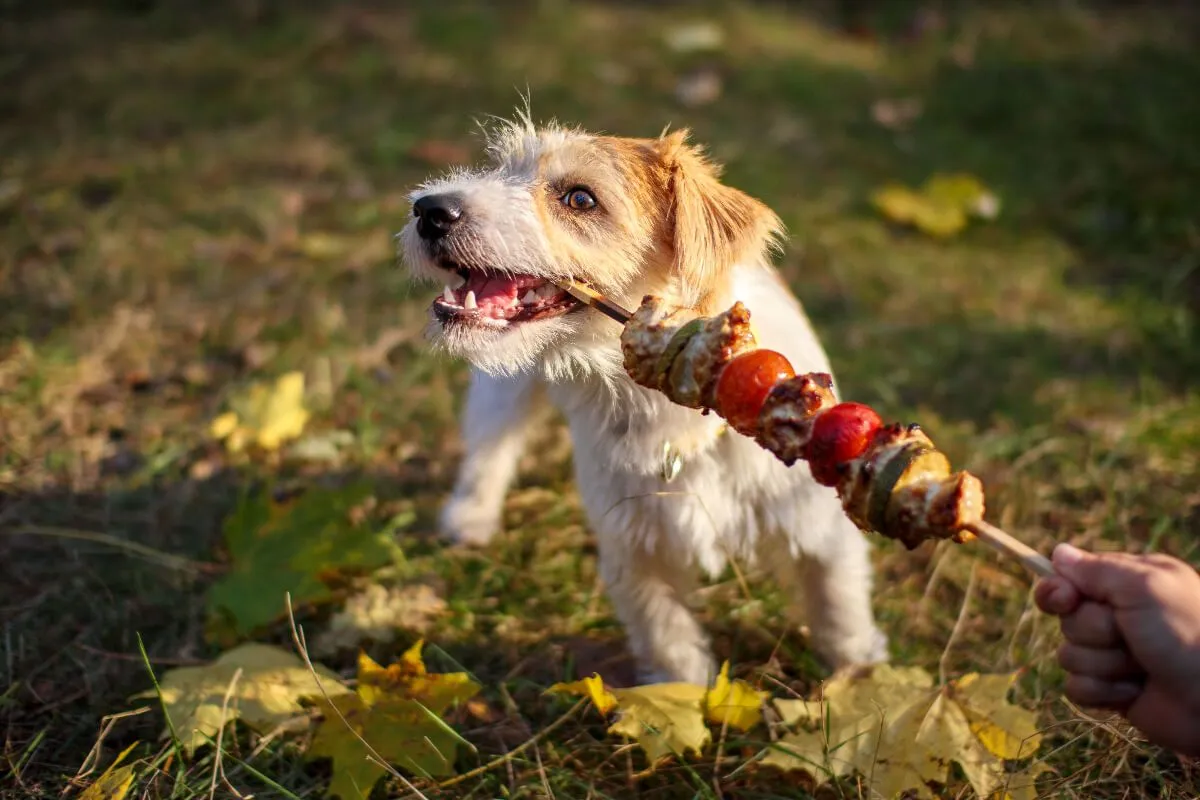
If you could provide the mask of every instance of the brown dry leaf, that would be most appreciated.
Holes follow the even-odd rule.
[[[719,98],[723,89],[723,84],[720,74],[715,70],[708,68],[702,68],[687,73],[680,78],[675,89],[675,95],[678,101],[685,107],[694,108],[710,104]]]
[[[329,654],[344,649],[355,647],[368,640],[382,643],[391,642],[399,631],[407,630],[422,634],[427,633],[446,612],[448,603],[431,587],[424,584],[400,587],[385,587],[372,582],[360,592],[347,600],[344,607],[331,618],[328,628],[313,641],[314,653]]]
[[[888,99],[876,100],[871,106],[871,115],[875,122],[881,126],[893,130],[899,130],[905,128],[918,118],[923,110],[923,104],[919,98],[902,98]]]

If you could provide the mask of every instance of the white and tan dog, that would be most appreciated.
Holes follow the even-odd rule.
[[[528,434],[552,404],[565,415],[572,436],[577,485],[598,543],[600,573],[645,679],[708,683],[715,673],[707,636],[687,607],[687,596],[701,573],[716,577],[733,557],[768,568],[805,611],[816,650],[831,668],[886,659],[886,640],[872,619],[868,543],[842,511],[834,490],[815,483],[804,464],[788,469],[754,442],[726,428],[718,417],[672,405],[664,396],[637,386],[622,372],[618,325],[567,296],[551,282],[567,278],[582,280],[630,308],[648,293],[659,293],[704,312],[722,310],[739,299],[751,310],[759,345],[785,353],[798,372],[831,370],[825,353],[799,304],[767,260],[782,224],[768,207],[719,181],[718,172],[680,132],[650,140],[597,136],[552,125],[536,129],[526,115],[489,133],[490,167],[477,171],[456,171],[413,192],[413,218],[400,234],[404,256],[414,276],[446,286],[432,306],[431,339],[474,365],[463,430],[466,455],[441,521],[443,533],[459,543],[484,544],[500,528],[502,505]],[[681,468],[664,470],[664,453],[669,453]]]

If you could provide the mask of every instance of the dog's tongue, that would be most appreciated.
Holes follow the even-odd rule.
[[[544,280],[533,276],[523,275],[498,275],[475,271],[471,271],[466,283],[459,291],[475,291],[477,305],[482,309],[494,306],[505,308],[518,305],[520,295],[529,288],[545,284]]]

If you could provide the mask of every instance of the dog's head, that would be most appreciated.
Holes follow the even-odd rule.
[[[645,293],[667,293],[680,302],[706,312],[733,265],[762,260],[781,228],[778,218],[764,204],[720,182],[718,170],[679,132],[653,139],[598,136],[553,126],[539,129],[524,121],[504,124],[489,137],[490,166],[479,171],[458,171],[427,183],[412,194],[413,217],[399,236],[412,275],[444,287],[431,306],[431,338],[489,372],[512,373],[532,366],[548,349],[578,336],[615,338],[620,329],[554,286],[565,278],[584,282],[610,297],[635,306]]]

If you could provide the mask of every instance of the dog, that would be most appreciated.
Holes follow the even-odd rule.
[[[646,139],[595,135],[553,123],[535,126],[527,113],[486,127],[488,167],[450,171],[411,192],[412,218],[397,237],[412,277],[443,287],[430,308],[429,338],[440,348],[473,364],[462,427],[465,452],[451,497],[440,512],[441,534],[458,544],[485,545],[501,528],[502,505],[529,435],[553,408],[564,414],[572,440],[575,479],[598,550],[599,572],[644,682],[679,681],[707,686],[717,674],[708,636],[688,608],[688,596],[702,577],[716,578],[733,558],[771,571],[810,627],[812,648],[831,670],[887,660],[887,641],[872,615],[869,543],[842,510],[834,489],[816,484],[804,463],[789,469],[753,441],[729,429],[717,416],[673,405],[666,397],[636,385],[621,369],[620,326],[558,289],[556,281],[577,279],[630,308],[653,292],[706,315],[740,300],[751,310],[758,345],[784,353],[798,372],[831,372],[828,358],[799,302],[770,263],[784,233],[781,221],[766,205],[721,181],[719,168],[681,130]]]

